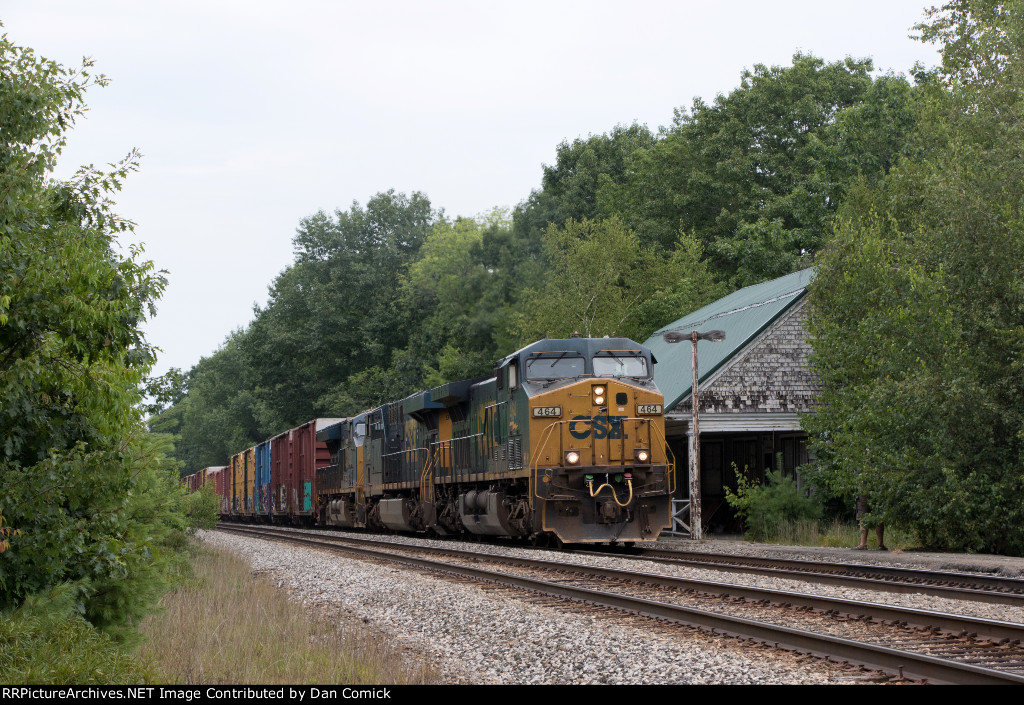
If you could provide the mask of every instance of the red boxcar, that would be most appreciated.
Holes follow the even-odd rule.
[[[287,517],[287,485],[289,470],[289,457],[290,453],[289,444],[290,432],[286,432],[274,437],[270,440],[270,454],[271,476],[270,480],[271,514],[275,520]]]
[[[220,508],[220,512],[223,517],[230,513],[232,490],[232,478],[230,470],[230,466],[221,466],[215,475],[215,490],[221,501]]]
[[[271,439],[271,482],[274,516],[286,516],[292,521],[298,523],[312,523],[315,519],[316,505],[315,468],[330,465],[330,457],[325,443],[316,441],[316,431],[342,420],[338,418],[320,418],[309,422]]]
[[[220,498],[219,513],[223,514],[227,514],[227,506],[225,498],[230,496],[230,484],[226,491],[224,485],[225,472],[226,466],[209,466],[196,474],[202,478],[198,484],[201,487],[208,485],[212,486],[215,493]]]

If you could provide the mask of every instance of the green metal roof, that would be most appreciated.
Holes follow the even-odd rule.
[[[661,335],[669,330],[687,334],[694,329],[700,332],[718,329],[727,332],[723,342],[700,341],[697,345],[699,378],[702,383],[733,357],[783,313],[803,297],[813,274],[813,267],[780,278],[741,289],[658,330],[645,343],[658,360],[654,370],[655,383],[664,395],[666,411],[671,409],[692,393],[692,344],[687,340],[677,343],[666,343]]]

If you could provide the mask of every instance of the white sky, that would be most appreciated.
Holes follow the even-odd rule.
[[[162,349],[157,374],[172,366],[186,369],[217,349],[231,330],[249,324],[253,303],[266,304],[268,284],[292,261],[291,239],[300,219],[321,210],[345,209],[383,190],[421,191],[451,216],[480,214],[496,206],[513,207],[540,184],[542,163],[553,163],[557,143],[639,121],[654,130],[671,122],[673,108],[735,89],[742,70],[758,63],[787,66],[797,49],[830,60],[870,56],[881,71],[905,72],[916,62],[938,64],[935,48],[907,38],[925,6],[912,0],[582,1],[453,2],[265,0],[0,0],[0,19],[10,40],[69,66],[89,55],[113,84],[88,93],[89,115],[72,131],[60,172],[67,176],[80,164],[114,162],[136,147],[143,153],[142,168],[116,197],[120,214],[137,222],[136,236],[159,269],[170,270],[170,284],[147,331],[149,340]]]

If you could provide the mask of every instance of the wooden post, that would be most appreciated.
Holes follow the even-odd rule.
[[[690,463],[690,519],[691,537],[694,541],[703,539],[701,508],[700,460],[699,412],[697,353],[698,331],[691,331],[693,380],[692,389],[692,434],[693,442]]]

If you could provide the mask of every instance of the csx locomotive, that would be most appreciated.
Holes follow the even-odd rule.
[[[566,543],[651,541],[671,525],[670,498],[675,488],[675,465],[664,438],[663,398],[652,378],[654,360],[649,349],[624,338],[571,338],[540,340],[498,361],[491,376],[447,383],[345,419],[319,419],[234,456],[241,473],[228,466],[218,473],[218,487],[228,516],[309,518],[319,525],[455,535],[466,534],[555,540]],[[275,463],[275,441],[287,440],[301,449],[305,461],[282,449]],[[290,480],[304,463],[309,467],[307,482]],[[261,473],[259,459],[266,444],[268,469]]]

